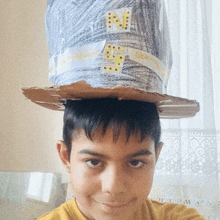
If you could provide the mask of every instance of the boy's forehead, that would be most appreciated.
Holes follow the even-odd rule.
[[[141,142],[141,132],[139,131],[133,131],[129,134],[129,138],[126,126],[126,125],[121,126],[115,125],[110,124],[105,130],[103,126],[103,125],[98,126],[98,128],[93,132],[92,133],[92,141],[95,142],[99,141],[97,142],[108,140],[110,141],[111,139],[113,142],[122,141],[120,142],[125,142],[124,144],[126,145],[130,138],[132,142]],[[74,129],[73,132],[73,139],[77,139],[81,137],[88,138],[85,132],[86,131],[81,128],[77,129]]]
[[[104,135],[102,135],[103,133],[103,127],[98,127],[96,130],[94,134],[94,138],[97,140],[101,140],[100,141],[104,139],[107,140],[105,139],[111,140],[111,139],[115,142],[119,141],[124,142],[125,146],[129,140],[130,139],[131,139],[130,141],[136,142],[140,142],[140,131],[135,132],[131,132],[129,139],[128,138],[127,130],[126,125],[124,125],[120,127],[116,125],[117,126],[111,125],[109,126],[108,126]],[[117,138],[114,139],[114,135],[116,135]]]
[[[118,156],[123,157],[125,156],[136,152],[145,150],[145,154],[154,154],[154,141],[151,137],[147,137],[142,141],[140,141],[139,135],[135,134],[131,134],[130,138],[127,140],[126,128],[122,128],[116,141],[113,140],[113,128],[111,127],[107,128],[106,132],[104,136],[102,134],[103,130],[101,127],[97,129],[96,130],[93,136],[93,140],[90,140],[86,135],[84,131],[77,132],[78,137],[77,139],[73,139],[73,145],[72,150],[76,153],[81,152],[80,154],[86,153],[87,155],[90,152],[102,153],[103,155],[107,154],[111,154],[113,155],[118,154]]]

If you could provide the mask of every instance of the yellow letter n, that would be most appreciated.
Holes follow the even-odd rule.
[[[125,9],[122,14],[122,19],[120,21],[119,16],[121,16],[121,14],[122,13],[116,12],[121,10],[119,8],[119,10],[115,10],[115,12],[107,12],[106,21],[106,26],[108,31],[111,32],[118,32],[125,31],[129,30],[130,26],[130,19],[131,13],[130,9]]]

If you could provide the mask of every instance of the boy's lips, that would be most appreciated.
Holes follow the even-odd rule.
[[[128,204],[129,203],[122,204],[108,203],[101,203],[104,205],[109,207],[116,208],[124,206]]]
[[[130,200],[129,202],[125,202],[121,203],[120,201],[120,203],[114,202],[115,203],[109,202],[96,202],[100,204],[102,209],[103,209],[104,212],[108,213],[117,214],[121,212],[122,212],[128,208],[128,206],[135,200]]]

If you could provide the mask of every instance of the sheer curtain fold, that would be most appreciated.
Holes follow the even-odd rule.
[[[219,128],[219,115],[214,111],[219,110],[220,100],[216,92],[218,88],[215,83],[218,82],[220,75],[217,71],[220,66],[216,67],[216,54],[220,52],[214,49],[215,47],[214,43],[220,35],[220,31],[217,31],[215,25],[216,21],[213,15],[213,11],[216,6],[215,0],[208,3],[204,0],[193,1],[189,0],[165,0],[167,11],[173,55],[173,65],[168,86],[168,94],[193,99],[199,101],[201,110],[194,118],[175,120],[162,120],[162,139],[164,146],[159,159],[155,175],[155,179],[151,197],[158,200],[184,203],[196,206],[216,206],[220,200],[219,178],[220,144]]]

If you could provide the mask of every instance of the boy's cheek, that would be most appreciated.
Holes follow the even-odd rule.
[[[71,171],[70,177],[70,181],[72,190],[76,192],[76,193],[79,192],[83,194],[88,194],[92,193],[95,189],[95,188],[97,189],[99,185],[97,179],[95,182],[96,177],[89,171],[85,167],[84,165],[77,165],[78,170],[74,169],[72,173]]]

